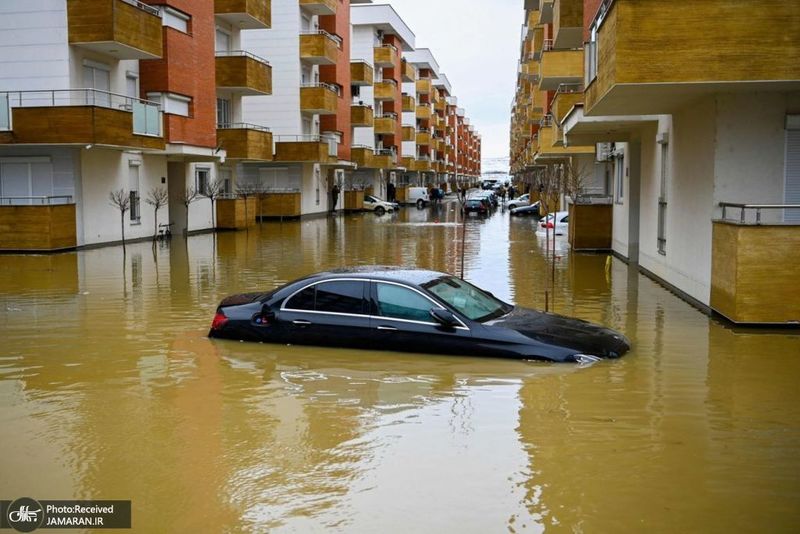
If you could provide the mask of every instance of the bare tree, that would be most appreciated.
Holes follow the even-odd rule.
[[[590,164],[586,161],[582,162],[577,160],[577,158],[571,158],[563,164],[563,191],[565,195],[569,196],[573,203],[577,202],[578,197],[584,193],[584,189],[588,178],[591,172]]]
[[[157,187],[149,190],[147,198],[145,200],[147,204],[153,206],[154,210],[154,233],[153,240],[155,241],[158,235],[158,213],[159,209],[167,205],[169,200],[169,196],[168,192],[165,188]]]
[[[251,220],[251,216],[248,212],[248,199],[252,197],[258,197],[258,188],[252,184],[237,184],[236,191],[238,196],[244,199],[246,228],[249,229]],[[252,217],[256,217],[256,214],[252,214]]]
[[[125,213],[130,210],[130,197],[129,193],[122,189],[110,191],[109,196],[110,204],[116,208],[120,213],[121,229],[123,252],[125,252],[125,234],[124,230],[125,222]]]
[[[198,193],[194,187],[189,186],[185,189],[180,198],[180,200],[185,207],[185,223],[183,232],[184,236],[188,236],[189,218],[189,209],[190,205],[198,199]]]
[[[224,192],[224,187],[222,182],[215,180],[208,182],[204,190],[200,192],[201,195],[209,199],[211,203],[212,213],[212,228],[216,230],[216,222],[215,205],[216,201]]]

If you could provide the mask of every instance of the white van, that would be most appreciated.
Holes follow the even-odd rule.
[[[408,204],[413,204],[417,206],[417,208],[421,209],[428,205],[430,201],[427,188],[423,187],[408,187],[406,201],[403,203]]]

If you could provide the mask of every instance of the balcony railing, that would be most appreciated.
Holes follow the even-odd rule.
[[[155,59],[161,57],[163,48],[162,21],[158,10],[144,3],[134,0],[71,0],[67,2],[68,38],[70,44],[108,55],[118,59]]]
[[[267,29],[271,27],[271,0],[215,0],[214,4],[215,6],[214,11],[216,16],[221,18],[238,29]]]
[[[722,220],[742,224],[753,224],[758,225],[762,224],[762,211],[775,211],[779,210],[783,211],[783,221],[786,223],[800,225],[800,204],[749,204],[720,202],[719,205],[722,209]],[[728,210],[739,210],[739,217],[736,219],[728,219]],[[768,224],[776,224],[772,222]]]
[[[249,95],[272,94],[272,75],[270,63],[265,59],[249,52],[241,50],[232,50],[228,51],[215,51],[215,63],[216,81],[217,87],[233,90]]]
[[[73,197],[68,195],[61,195],[59,196],[6,196],[0,197],[0,205],[8,206],[13,205],[54,205],[73,204]]]
[[[331,34],[323,30],[316,30],[314,31],[305,31],[300,33],[300,58],[303,60],[313,64],[319,64],[332,65],[337,63],[342,44],[341,37]]]
[[[162,115],[159,104],[154,102],[110,92],[93,89],[67,89],[63,90],[37,91],[21,91],[0,93],[0,131],[14,129],[11,109],[20,108],[46,108],[91,106],[132,113],[132,133],[139,135],[162,137]]]
[[[301,85],[301,110],[306,113],[326,115],[336,114],[338,110],[338,99],[340,92],[337,86],[325,83],[309,83]]]
[[[327,144],[327,155],[333,157],[338,157],[338,142],[334,139],[319,135],[320,134],[301,134],[299,135],[281,135],[275,136],[275,143],[312,143]]]
[[[315,15],[334,15],[336,14],[339,2],[336,0],[299,0],[300,7]]]
[[[398,57],[398,51],[396,47],[390,44],[384,44],[380,46],[374,47],[374,64],[379,67],[390,68],[394,67]]]
[[[351,84],[361,86],[371,86],[374,82],[374,68],[369,62],[362,60],[351,60],[350,66],[351,76]]]
[[[255,161],[271,161],[273,157],[273,139],[269,128],[255,124],[245,123],[226,123],[217,125],[217,135],[218,143],[226,150],[228,159],[235,159]]]

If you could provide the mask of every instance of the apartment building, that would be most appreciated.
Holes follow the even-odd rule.
[[[537,110],[551,110],[551,128],[564,147],[602,148],[596,159],[610,159],[607,186],[613,198],[610,245],[614,253],[676,291],[701,308],[742,324],[796,324],[800,319],[800,295],[795,273],[800,256],[800,208],[800,199],[800,4],[787,0],[768,5],[712,0],[679,7],[654,0],[566,0],[544,1],[526,0],[526,25],[523,31],[523,58],[513,112],[512,165],[516,175],[524,175],[537,165],[543,123],[535,124]],[[583,87],[537,98],[532,75],[537,59],[540,79],[551,67],[573,65],[558,74],[583,83]],[[547,64],[559,48],[580,46],[584,57]]]
[[[161,222],[173,221],[173,231],[195,231],[213,228],[212,202],[191,202],[187,216],[187,191],[202,191],[226,174],[219,169],[227,154],[217,137],[216,94],[229,95],[234,107],[242,94],[269,92],[269,69],[267,63],[236,51],[242,29],[270,27],[269,1],[228,2],[173,0],[144,3],[133,0],[44,0],[34,3],[18,0],[0,3],[0,204],[0,249],[57,250],[119,241],[124,236],[129,239],[148,238],[155,233],[155,212],[146,201],[154,190],[168,190],[169,202],[159,212]],[[112,191],[122,191],[130,208],[122,214],[108,199]],[[215,59],[215,47],[221,40],[217,27],[229,28],[229,41],[224,54]]]
[[[385,197],[387,184],[391,182],[399,185],[404,166],[405,147],[402,140],[405,134],[402,117],[403,99],[401,87],[403,83],[414,79],[415,73],[405,57],[415,48],[415,35],[390,5],[363,5],[352,7],[353,64],[372,62],[375,83],[358,87],[353,98],[353,113],[366,118],[372,113],[373,121],[363,120],[354,129],[352,153],[354,162],[359,166],[354,178],[356,184],[381,197]]]

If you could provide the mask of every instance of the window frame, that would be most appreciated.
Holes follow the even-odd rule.
[[[377,291],[377,285],[382,283],[402,287],[417,293],[432,303],[434,307],[451,312],[461,325],[454,328],[470,331],[469,329],[458,315],[458,314],[429,295],[422,291],[414,287],[403,283],[384,280],[370,280],[371,284],[371,288],[370,293],[373,299],[377,301],[378,296]],[[440,323],[433,321],[429,322],[398,318],[388,317],[372,314],[372,309],[370,317],[375,319],[396,321],[413,324],[419,324],[435,326],[440,326]]]
[[[322,315],[330,315],[351,317],[370,318],[370,303],[363,301],[363,307],[364,313],[358,314],[339,312],[332,312],[313,310],[304,310],[287,307],[287,304],[298,294],[314,286],[316,293],[316,286],[326,283],[335,282],[358,282],[364,284],[365,291],[362,295],[362,300],[365,301],[369,300],[368,286],[370,281],[362,278],[328,278],[321,280],[315,281],[300,288],[285,298],[281,305],[279,312],[285,311],[295,313],[308,313]],[[316,295],[315,297],[315,308],[316,306]]]

